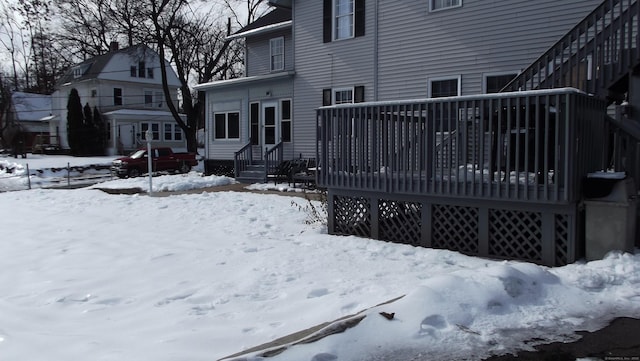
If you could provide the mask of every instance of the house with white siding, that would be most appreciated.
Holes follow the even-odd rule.
[[[388,0],[330,0],[316,1],[276,0],[269,2],[275,10],[231,36],[244,39],[246,73],[244,78],[199,84],[196,89],[206,94],[206,157],[211,170],[222,163],[231,166],[236,159],[236,176],[247,167],[242,164],[261,162],[274,147],[278,148],[274,160],[315,157],[317,132],[315,110],[323,105],[356,102],[450,96],[497,92],[596,7],[602,0],[529,1],[525,0],[498,0],[488,3],[483,0],[410,0],[401,2]]]
[[[186,149],[185,136],[169,111],[163,90],[159,55],[144,44],[120,49],[117,43],[112,43],[110,52],[74,65],[67,72],[58,82],[53,97],[53,116],[50,122],[50,134],[59,141],[59,146],[63,149],[69,149],[67,134],[67,101],[72,88],[77,89],[83,106],[88,105],[99,110],[107,127],[108,142],[107,151],[109,155],[124,154],[145,145],[144,134],[149,128],[152,132],[156,143],[162,146],[168,146],[181,150]],[[167,64],[167,81],[171,93],[172,101],[176,102],[180,83],[174,70]]]

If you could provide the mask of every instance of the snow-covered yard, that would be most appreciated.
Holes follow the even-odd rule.
[[[531,347],[529,341],[575,340],[574,330],[596,330],[618,316],[640,317],[640,255],[613,253],[603,260],[551,269],[527,263],[489,260],[442,250],[425,249],[353,237],[330,236],[321,224],[307,224],[308,215],[296,205],[305,205],[305,199],[274,195],[231,192],[207,192],[159,197],[140,195],[111,195],[91,187],[73,190],[37,189],[0,193],[0,359],[4,361],[31,360],[215,360],[303,329],[363,310],[365,317],[356,327],[313,343],[294,346],[271,360],[344,360],[403,359],[403,355],[427,354],[430,360],[479,360],[487,356]],[[154,190],[179,190],[229,184],[233,179],[190,173],[153,178]],[[63,167],[71,161],[87,162],[88,158],[43,157],[29,169]],[[113,180],[93,186],[107,188],[149,187],[147,178]],[[0,190],[16,178],[0,171]],[[403,295],[394,303],[374,306]],[[390,321],[379,312],[395,313]],[[0,158],[0,162],[15,163],[14,158]]]

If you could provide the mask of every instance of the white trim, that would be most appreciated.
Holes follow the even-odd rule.
[[[428,98],[433,98],[432,93],[432,83],[438,81],[453,80],[457,80],[457,93],[456,97],[461,95],[461,75],[456,75],[458,76],[448,76],[438,77],[428,78],[427,89],[427,94]]]
[[[462,0],[458,0],[460,4],[448,6],[444,6],[439,8],[434,8],[434,1],[437,1],[435,0],[429,0],[429,12],[437,12],[445,10],[457,8],[462,7],[463,3]]]
[[[255,35],[288,27],[292,27],[292,20],[288,20],[280,23],[273,24],[258,28],[247,31],[246,32],[238,33],[226,37],[227,40],[233,40],[233,39]]]
[[[351,102],[349,103],[340,103],[343,104],[349,104],[354,102],[354,87],[337,87],[331,89],[331,101],[333,105],[336,105],[336,93],[339,92],[347,91],[351,92]]]
[[[284,70],[285,66],[285,40],[284,36],[274,38],[270,39],[269,44],[270,56],[269,61],[270,59],[270,71],[273,72],[280,71]],[[278,42],[282,42],[280,47],[281,53],[274,53],[274,43]],[[274,56],[281,56],[280,66],[276,68],[274,66]]]
[[[212,82],[199,84],[193,87],[196,90],[204,90],[208,89],[241,84],[245,83],[263,81],[289,77],[295,75],[295,72],[291,71],[286,72],[279,72],[271,74],[256,76],[245,77],[233,79],[216,81]]]
[[[355,38],[355,4],[356,0],[332,0],[332,40],[335,41],[350,39]],[[338,15],[336,13],[337,1],[351,1],[352,5],[351,14],[350,12],[351,21],[350,36],[342,37],[338,37],[337,28],[337,19]],[[350,16],[346,14],[340,17],[345,17]]]

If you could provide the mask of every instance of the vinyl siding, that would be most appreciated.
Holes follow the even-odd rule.
[[[428,80],[434,78],[460,75],[462,79],[462,95],[482,93],[483,73],[506,73],[521,70],[530,64],[599,4],[601,0],[492,0],[464,0],[462,7],[436,12],[428,12],[428,2],[423,0],[410,0],[400,2],[380,0],[379,40],[379,97],[386,100],[421,97],[426,97]]]
[[[246,53],[245,55],[247,76],[263,75],[272,73],[270,69],[270,40],[279,37],[284,37],[284,48],[285,56],[284,71],[292,71],[294,68],[293,49],[292,38],[290,29],[274,32],[250,37],[246,39]]]

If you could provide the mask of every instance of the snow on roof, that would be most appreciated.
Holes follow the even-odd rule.
[[[171,112],[167,111],[150,110],[130,109],[120,109],[104,113],[104,115],[113,118],[117,117],[136,118],[143,118],[141,117],[150,118],[172,118],[173,116]],[[180,114],[181,118],[185,119],[186,115]]]
[[[12,102],[16,115],[16,119],[19,121],[40,122],[46,117],[51,115],[52,109],[52,99],[51,95],[40,94],[20,92],[14,92],[12,95]]]
[[[296,72],[282,72],[265,75],[244,77],[232,79],[215,81],[207,83],[197,84],[199,85],[194,86],[194,89],[199,90],[203,90],[211,88],[219,87],[259,81],[271,80],[279,78],[283,78],[293,76]]]

